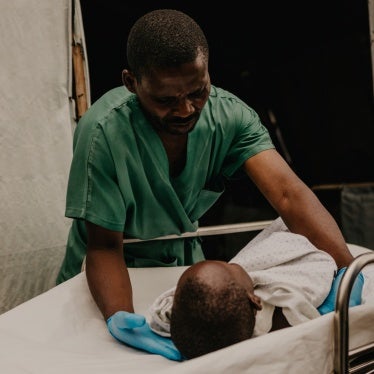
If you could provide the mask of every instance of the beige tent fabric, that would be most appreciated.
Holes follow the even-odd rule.
[[[75,124],[73,106],[70,100],[72,75],[71,68],[71,30],[72,0],[53,1],[47,0],[13,0],[9,2],[2,2],[0,17],[0,48],[1,52],[0,87],[0,147],[1,151],[0,164],[0,314],[54,286],[58,269],[62,260],[70,222],[64,217],[65,195],[72,150],[72,130]]]

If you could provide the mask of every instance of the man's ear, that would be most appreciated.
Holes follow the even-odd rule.
[[[135,93],[136,78],[135,77],[133,74],[133,73],[126,69],[125,68],[122,72],[122,79],[123,83],[130,92]]]
[[[249,293],[247,294],[251,304],[252,304],[256,311],[257,310],[261,310],[262,308],[261,302],[261,298],[256,295],[253,293]]]

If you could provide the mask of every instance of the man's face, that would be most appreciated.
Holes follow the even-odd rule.
[[[194,62],[184,64],[176,68],[158,69],[153,69],[148,75],[143,75],[140,81],[134,80],[133,90],[137,95],[141,105],[148,119],[158,132],[176,135],[183,135],[193,130],[210,93],[210,79],[208,71],[207,63],[203,57],[199,55]]]

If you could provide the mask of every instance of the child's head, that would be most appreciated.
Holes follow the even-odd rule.
[[[183,356],[189,359],[206,354],[250,338],[253,333],[256,311],[261,308],[260,300],[253,292],[253,281],[239,264],[231,264],[221,261],[206,260],[193,265],[186,270],[179,279],[175,293],[171,316],[171,338]]]

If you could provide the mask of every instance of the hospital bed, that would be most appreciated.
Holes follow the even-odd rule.
[[[68,373],[86,374],[103,373],[193,373],[288,373],[365,373],[374,372],[374,252],[361,246],[350,244],[349,249],[356,258],[347,270],[338,293],[338,310],[308,322],[251,339],[189,361],[176,362],[125,346],[111,337],[99,311],[90,294],[83,269],[79,275],[16,307],[0,316],[0,373],[14,374],[23,373],[47,374]],[[129,269],[134,291],[134,304],[136,312],[149,316],[148,308],[159,294],[173,286],[186,267],[169,268],[135,268]],[[347,302],[355,277],[361,269],[365,276],[362,305],[348,309]],[[203,229],[199,235],[218,234],[224,232],[237,232],[260,229],[262,223],[248,226],[233,225]]]
[[[2,155],[0,162],[2,181],[1,197],[3,212],[0,228],[1,245],[0,252],[0,314],[0,343],[0,374],[116,373],[235,373],[240,372],[263,373],[330,373],[336,371],[344,372],[347,365],[357,368],[373,356],[374,328],[374,289],[373,284],[374,270],[371,262],[364,267],[366,295],[365,304],[349,309],[349,325],[346,325],[348,312],[343,305],[340,314],[330,313],[310,322],[255,338],[193,360],[178,363],[122,345],[112,338],[88,289],[84,272],[57,287],[49,288],[54,282],[64,252],[70,221],[61,219],[64,211],[67,174],[71,160],[72,132],[77,120],[90,102],[88,63],[79,0],[62,0],[57,2],[13,0],[2,4],[0,38],[3,49],[1,85],[5,94],[1,96],[1,113]],[[136,311],[149,316],[148,307],[160,293],[174,285],[184,267],[164,268],[130,269]],[[349,245],[354,255],[371,252],[367,248]],[[237,225],[223,228],[225,232],[243,232],[247,228]],[[210,234],[216,234],[218,228],[209,227]],[[360,257],[358,267],[368,260]],[[198,235],[207,235],[202,229]],[[344,301],[345,290],[342,294],[342,305]],[[367,366],[361,373],[370,370]]]

